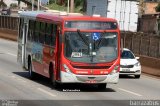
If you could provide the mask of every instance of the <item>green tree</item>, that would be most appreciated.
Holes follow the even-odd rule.
[[[88,0],[74,0],[74,9],[75,7],[77,11],[78,10],[82,12],[86,12],[87,2],[86,1]],[[67,7],[68,6],[67,2],[68,4],[68,0],[50,0],[50,3],[48,4],[55,4],[59,6]],[[71,2],[71,0],[70,0],[70,4]]]
[[[49,0],[49,4],[56,3],[54,4],[63,5],[64,4],[64,0]]]
[[[80,10],[80,11],[85,12],[86,10],[87,3],[86,0],[74,0],[75,8],[81,7]],[[66,2],[68,0],[64,1]]]
[[[82,6],[84,2],[85,1],[87,0],[74,0],[75,7]],[[66,6],[68,1],[69,0],[59,0],[62,2],[60,3],[65,3]]]
[[[6,7],[7,5],[2,1],[4,0],[1,0],[0,3],[0,7]]]
[[[14,9],[18,7],[17,3],[12,3],[11,2],[10,7]]]
[[[158,3],[158,4],[155,8],[156,12],[160,12],[160,3]]]
[[[75,7],[77,8],[78,7],[82,7],[81,10],[81,11],[86,12],[87,2],[87,0],[75,0]]]

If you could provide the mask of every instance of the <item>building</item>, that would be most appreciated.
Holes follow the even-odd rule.
[[[145,0],[144,7],[144,14],[155,14],[156,13],[155,9],[158,4],[159,1],[157,0]]]
[[[100,15],[104,17],[107,17],[108,1],[109,2],[108,0],[87,0],[87,15],[99,14]]]
[[[159,35],[160,33],[160,13],[156,12],[155,8],[158,4],[159,1],[160,3],[160,0],[144,0],[143,3],[144,4],[139,6],[141,6],[141,15],[139,15],[138,27],[138,31],[147,33],[151,33]]]
[[[137,30],[138,13],[138,2],[135,0],[110,0],[108,7],[108,10],[107,17],[115,18],[117,19],[121,30],[126,31],[131,31],[136,32]]]
[[[136,0],[87,0],[87,15],[97,14],[101,14],[99,15],[106,17],[113,18],[117,19],[118,22],[120,27],[120,30],[127,31],[133,31],[133,32],[137,31],[138,12],[138,1]]]
[[[139,26],[139,31],[146,33],[151,33],[155,34],[160,35],[160,13],[157,13],[153,14],[146,14],[142,15],[141,19],[140,17]]]

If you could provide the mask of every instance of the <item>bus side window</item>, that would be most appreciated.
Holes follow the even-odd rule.
[[[19,29],[19,39],[22,39],[23,29],[23,27],[24,19],[20,18]]]
[[[55,23],[53,26],[53,30],[51,36],[51,46],[55,46],[56,42],[56,37],[57,29],[57,25]]]
[[[40,26],[40,22],[36,21],[35,28],[34,36],[34,40],[35,42],[39,42],[39,34]]]
[[[50,45],[51,45],[51,35],[53,31],[53,24],[51,24],[47,23],[46,26],[46,33],[45,40],[45,44]]]
[[[28,36],[28,40],[32,40],[34,34],[33,31],[34,33],[34,28],[35,24],[33,23],[36,23],[32,20],[30,20],[29,23],[29,27]]]
[[[43,44],[44,44],[45,38],[45,33],[46,23],[42,22],[41,23],[40,27],[40,31],[39,42]]]

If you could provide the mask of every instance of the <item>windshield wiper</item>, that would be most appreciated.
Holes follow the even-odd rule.
[[[101,35],[101,37],[99,41],[97,42],[96,47],[99,48],[100,43],[101,45],[102,38],[106,32],[105,30]]]
[[[85,38],[83,36],[79,29],[77,29],[77,32],[80,37],[87,46],[89,46],[89,44]]]
[[[92,49],[92,43],[90,41],[90,44],[87,40],[86,38],[85,40],[85,38],[82,34],[78,28],[77,31],[77,32],[80,37],[83,41],[88,47],[89,53],[91,58],[90,61],[93,62],[93,56],[92,51],[93,47]]]

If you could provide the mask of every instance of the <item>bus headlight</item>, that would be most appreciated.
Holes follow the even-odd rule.
[[[63,64],[63,66],[67,73],[71,73],[71,71],[66,64]]]
[[[119,65],[116,65],[110,74],[112,75],[113,74],[117,73],[119,70]]]

